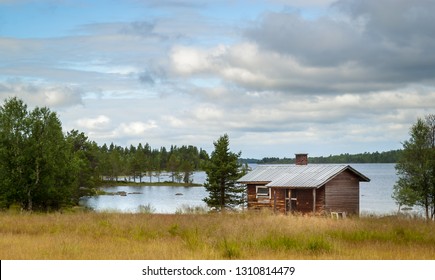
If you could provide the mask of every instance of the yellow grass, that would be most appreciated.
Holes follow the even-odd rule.
[[[0,213],[0,259],[176,259],[346,259],[435,259],[435,223],[418,220],[393,217],[354,218],[339,220],[323,217],[287,216],[267,214],[182,214],[176,215],[100,213],[38,214]]]

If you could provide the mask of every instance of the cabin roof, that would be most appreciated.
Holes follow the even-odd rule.
[[[316,188],[320,187],[332,179],[339,174],[346,170],[348,170],[356,175],[360,181],[369,182],[370,179],[353,168],[351,166],[343,164],[311,164],[307,165],[259,165],[250,172],[239,179],[238,182],[247,184],[252,183],[264,183],[269,187],[282,187],[305,188]]]

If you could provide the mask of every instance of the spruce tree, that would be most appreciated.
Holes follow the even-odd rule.
[[[234,153],[229,150],[229,138],[227,134],[223,135],[214,144],[215,149],[211,154],[210,159],[206,165],[205,169],[207,176],[204,186],[210,195],[204,200],[211,209],[216,210],[223,211],[226,209],[232,209],[244,203],[244,196],[243,194],[245,190],[243,186],[238,184],[237,181],[241,175],[239,159],[241,152],[237,153]]]

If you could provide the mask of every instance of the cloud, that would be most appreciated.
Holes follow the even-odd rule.
[[[385,6],[377,1],[340,1],[329,7],[329,13],[313,19],[307,19],[295,11],[267,12],[259,19],[258,23],[244,30],[242,40],[234,44],[220,44],[210,47],[175,45],[170,52],[170,71],[184,79],[191,78],[191,84],[196,86],[198,79],[219,81],[220,85],[236,87],[252,92],[273,91],[306,98],[313,96],[352,94],[369,94],[379,91],[395,90],[419,83],[429,86],[435,86],[435,78],[432,74],[435,70],[435,35],[435,20],[425,9],[426,1],[401,1],[395,6],[396,1],[387,1]]]
[[[143,71],[139,76],[139,78],[140,82],[141,82],[148,85],[155,85],[156,82],[155,79],[154,75],[148,72],[149,71]]]
[[[151,120],[150,121],[144,122],[137,121],[128,123],[121,123],[114,131],[115,136],[123,137],[130,136],[146,136],[143,134],[148,131],[154,129],[158,127],[155,121]]]
[[[157,122],[153,120],[145,121],[147,122],[137,121],[132,121],[127,118],[114,120],[105,115],[99,115],[92,118],[81,118],[75,121],[73,125],[74,128],[85,132],[95,141],[99,141],[103,139],[106,143],[109,138],[111,142],[123,143],[126,144],[132,142],[140,142],[147,138],[147,133],[158,128]]]
[[[83,129],[94,130],[103,130],[107,128],[110,124],[110,118],[104,115],[100,115],[95,118],[82,118],[77,120],[76,123],[79,127]]]
[[[303,64],[292,56],[286,55],[276,52],[261,49],[254,43],[241,43],[236,45],[226,46],[220,46],[210,49],[191,47],[175,47],[171,54],[172,72],[185,77],[212,77],[227,83],[252,91],[280,91],[295,94],[334,94],[352,91],[357,92],[369,91],[375,87],[379,89],[391,88],[391,84],[385,81],[375,81],[379,79],[360,65],[350,62],[333,67],[316,66]],[[366,83],[367,79],[371,79],[372,83]]]
[[[218,58],[219,54],[219,50],[216,48],[207,50],[207,49],[196,48],[194,47],[177,46],[172,49],[171,54],[171,61],[173,70],[179,74],[184,75],[200,74],[208,71],[212,70],[213,66],[213,62],[214,58]]]
[[[48,84],[36,82],[28,82],[18,79],[12,79],[0,83],[0,96],[4,99],[14,96],[21,98],[30,105],[37,106],[44,106],[58,108],[73,106],[78,105],[83,103],[82,97],[83,93],[79,87],[62,84],[58,85]]]
[[[330,84],[349,85],[341,90],[350,91],[352,87],[368,91],[391,89],[413,83],[422,82],[434,84],[434,78],[431,74],[435,69],[435,56],[433,52],[435,45],[435,19],[430,13],[431,7],[435,7],[435,3],[426,1],[339,1],[333,4],[329,14],[312,20],[306,19],[296,12],[283,12],[265,13],[257,25],[246,30],[244,35],[261,49],[278,54],[284,57],[290,57],[299,63],[303,68],[330,69],[337,71],[337,78],[330,77]],[[312,76],[317,80],[326,77],[322,75]],[[351,73],[347,77],[344,73]],[[341,86],[334,89],[340,90]],[[360,86],[364,83],[365,87]]]

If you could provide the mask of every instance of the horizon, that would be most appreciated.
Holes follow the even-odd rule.
[[[398,149],[382,151],[366,152],[368,151],[353,153],[341,153],[337,154],[319,155],[310,156],[310,153],[294,153],[292,157],[286,156],[265,156],[260,158],[246,157],[243,156],[243,150],[239,159],[250,160],[261,160],[267,158],[290,159],[295,159],[295,154],[307,154],[308,158],[314,158],[336,156],[345,155],[347,154],[351,156],[369,153],[367,154],[381,153],[379,154],[403,150],[403,147]],[[184,145],[179,145],[173,144],[169,146],[163,146],[155,147],[150,145],[151,150],[158,150],[163,147],[168,150],[172,146],[176,147],[189,146],[193,146],[199,149],[205,150],[209,155],[213,151],[208,151],[201,147],[196,146],[188,144]],[[98,143],[97,144],[100,148],[105,145],[108,147],[112,144],[115,146],[120,147],[124,149],[129,149],[132,144],[135,148],[140,144],[143,146],[150,143],[145,142],[143,143],[131,144],[127,146],[122,146],[115,143],[103,143],[102,145]],[[88,138],[89,142],[93,140]],[[239,152],[237,151],[231,151],[232,152]]]

